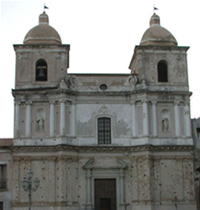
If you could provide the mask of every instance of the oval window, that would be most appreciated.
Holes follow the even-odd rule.
[[[101,90],[104,91],[107,89],[107,85],[105,84],[101,84],[100,87]]]

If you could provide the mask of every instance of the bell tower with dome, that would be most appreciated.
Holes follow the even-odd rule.
[[[15,140],[20,139],[28,140],[29,139],[45,138],[48,136],[54,137],[56,132],[60,129],[60,134],[68,132],[69,128],[64,128],[57,125],[57,128],[54,121],[57,116],[63,123],[65,119],[60,119],[62,117],[55,114],[54,112],[59,113],[60,110],[56,112],[56,106],[62,98],[62,94],[60,93],[60,89],[68,87],[65,81],[67,76],[67,70],[69,66],[69,55],[70,45],[63,45],[60,36],[56,30],[49,25],[49,19],[47,14],[44,11],[39,17],[39,24],[31,29],[25,36],[23,44],[19,45],[13,45],[16,52],[16,73],[15,88],[12,92],[15,99],[15,127],[14,134]],[[69,107],[63,106],[62,112],[69,112]],[[49,113],[51,109],[52,114]],[[56,89],[58,92],[55,93]]]
[[[49,19],[47,14],[44,11],[39,17],[39,24],[30,30],[25,36],[23,45],[13,45],[16,52],[16,89],[32,88],[41,87],[54,87],[59,84],[61,77],[63,77],[63,74],[67,74],[67,70],[69,66],[69,55],[70,45],[63,45],[59,34],[54,28],[49,25]]]
[[[14,45],[16,56],[16,75],[15,88],[12,92],[15,101],[14,136],[11,155],[12,160],[9,164],[11,169],[12,201],[12,210],[25,210],[28,206],[28,197],[20,183],[30,168],[40,181],[40,187],[33,193],[31,202],[33,210],[153,210],[170,210],[176,208],[183,210],[196,210],[194,187],[193,166],[193,141],[191,136],[190,113],[190,96],[187,71],[187,51],[189,47],[180,47],[171,33],[160,25],[160,17],[154,13],[150,20],[150,26],[143,35],[140,44],[136,46],[130,64],[130,74],[84,74],[68,73],[70,46],[62,44],[60,36],[56,30],[50,26],[47,14],[43,12],[39,17],[39,24],[33,28],[26,34],[23,45]]]
[[[150,27],[145,32],[141,40],[140,45],[135,47],[134,53],[129,67],[131,70],[131,74],[138,76],[146,91],[145,97],[151,99],[147,106],[157,107],[160,111],[156,115],[154,111],[150,112],[151,118],[152,116],[153,125],[149,124],[148,128],[146,128],[148,133],[151,132],[150,127],[154,127],[152,131],[153,136],[162,137],[166,136],[178,139],[183,138],[188,142],[192,142],[190,122],[189,99],[190,95],[188,83],[187,62],[187,51],[190,47],[179,47],[177,41],[171,33],[160,25],[160,17],[154,13],[150,20]],[[168,127],[167,132],[163,132],[164,120],[168,123]]]

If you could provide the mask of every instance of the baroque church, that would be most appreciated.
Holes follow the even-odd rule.
[[[0,139],[0,208],[6,210],[28,210],[29,203],[28,194],[23,188],[22,181],[30,168],[33,173],[33,180],[37,177],[40,182],[38,189],[31,194],[31,209],[36,210],[169,210],[174,209],[189,210],[196,210],[194,183],[193,140],[191,135],[190,112],[190,93],[188,83],[187,60],[187,51],[189,47],[179,46],[174,36],[167,30],[160,25],[160,17],[154,13],[150,19],[150,26],[143,34],[140,44],[135,47],[133,55],[130,59],[130,74],[68,74],[70,46],[62,43],[59,33],[49,25],[49,17],[44,11],[39,17],[39,24],[31,29],[26,35],[22,44],[15,44],[14,48],[16,55],[16,72],[15,89],[11,90],[14,98],[14,139]]]

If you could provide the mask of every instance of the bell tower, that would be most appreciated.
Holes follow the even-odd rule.
[[[14,133],[15,143],[17,143],[17,139],[22,139],[26,140],[35,139],[44,139],[69,133],[69,127],[61,128],[59,123],[54,121],[62,122],[63,125],[64,120],[68,121],[69,108],[66,104],[67,96],[60,92],[60,87],[67,89],[66,76],[67,78],[67,70],[69,66],[69,55],[70,45],[62,44],[60,36],[56,30],[51,26],[49,24],[49,19],[47,14],[44,11],[39,17],[39,24],[28,31],[24,39],[23,44],[14,45],[14,49],[16,53],[16,75],[15,88],[12,92],[15,99],[15,126]],[[64,116],[60,116],[60,106],[62,107],[61,113],[65,113]],[[63,104],[61,106],[59,101],[63,101]]]
[[[63,45],[59,34],[54,28],[49,25],[49,19],[47,14],[44,11],[39,17],[39,24],[31,29],[25,36],[23,45],[13,45],[16,52],[16,78],[15,85],[16,89],[25,88],[43,87],[48,86],[53,86],[58,85],[63,73],[67,73],[67,70],[69,66],[69,55],[70,45]]]
[[[143,35],[141,40],[140,45],[136,46],[134,52],[129,68],[131,69],[131,74],[138,76],[140,84],[137,85],[137,89],[144,92],[144,102],[142,102],[143,110],[140,115],[138,111],[137,114],[143,118],[143,129],[139,130],[140,135],[162,138],[174,138],[171,140],[181,144],[185,141],[190,144],[192,144],[190,120],[189,101],[190,94],[188,85],[187,62],[187,51],[189,47],[180,47],[173,35],[166,29],[160,25],[160,17],[154,13],[150,20],[150,26]],[[184,141],[178,141],[183,138],[184,138]],[[137,128],[141,127],[139,124]],[[139,105],[139,102],[135,102]],[[143,112],[144,119],[142,116]]]

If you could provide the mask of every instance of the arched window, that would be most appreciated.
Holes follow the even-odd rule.
[[[158,82],[168,82],[168,75],[167,62],[163,60],[161,62],[160,60],[157,66],[158,76]]]
[[[98,143],[101,144],[111,144],[111,119],[109,118],[104,117],[102,118],[98,118]]]
[[[37,61],[36,64],[35,76],[36,76],[35,80],[38,81],[47,81],[47,64],[45,60],[43,59],[41,59]]]

